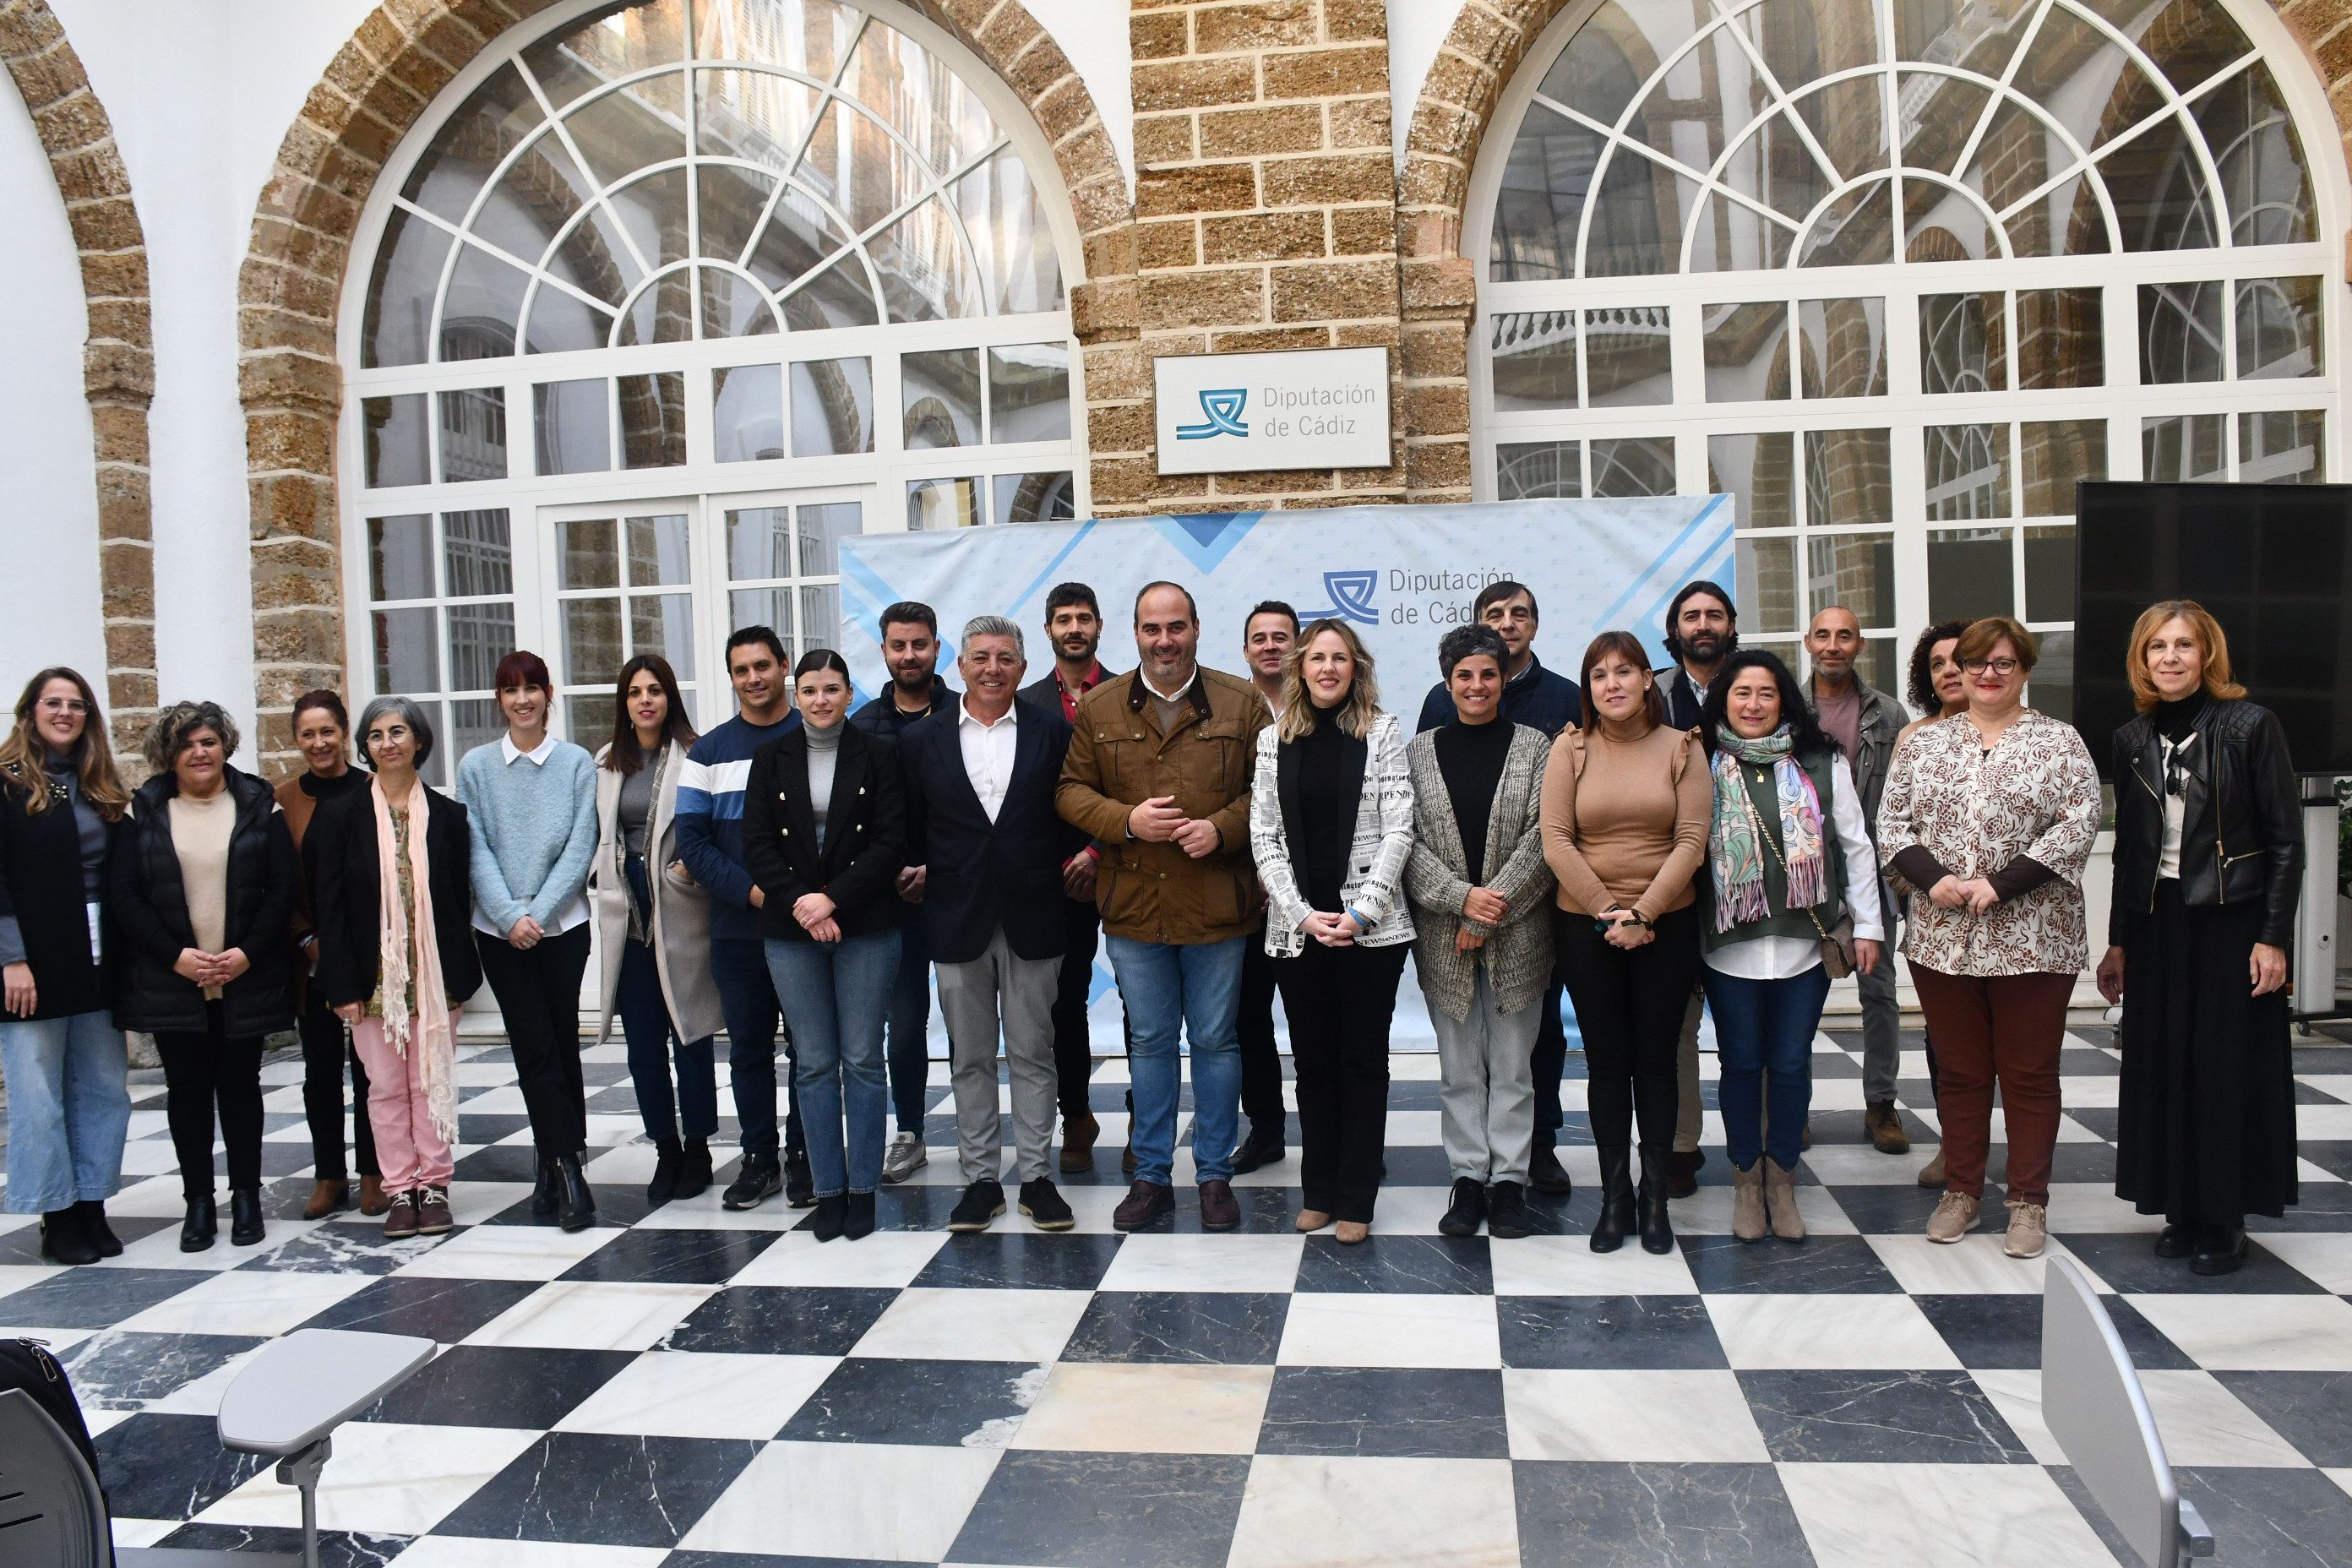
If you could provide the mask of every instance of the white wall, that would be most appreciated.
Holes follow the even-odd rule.
[[[1133,121],[1128,6],[1119,0],[1024,0],[1027,9],[1062,49],[1087,85],[1126,174],[1130,193],[1134,186]],[[1437,8],[1459,0],[1403,0]]]
[[[1463,0],[1387,0],[1392,106],[1392,142],[1398,167],[1403,164],[1414,105],[1442,45],[1463,7]]]

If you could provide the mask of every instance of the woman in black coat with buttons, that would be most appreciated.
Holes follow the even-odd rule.
[[[2285,983],[2303,864],[2300,792],[2280,721],[2231,680],[2226,637],[2215,619],[2192,600],[2153,605],[2135,625],[2126,669],[2140,714],[2116,732],[2110,773],[2116,806],[2110,945],[2096,972],[2102,993],[2123,1005],[2116,1192],[2143,1213],[2166,1216],[2155,1250],[2204,1276],[2233,1273],[2246,1258],[2245,1215],[2278,1215],[2297,1199],[2294,1102]]]

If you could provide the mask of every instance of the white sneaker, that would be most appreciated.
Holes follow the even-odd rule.
[[[902,1131],[896,1134],[886,1150],[882,1169],[882,1182],[894,1185],[903,1182],[915,1171],[928,1163],[928,1149],[916,1133]]]

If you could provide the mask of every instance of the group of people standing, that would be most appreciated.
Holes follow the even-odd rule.
[[[128,1119],[122,1030],[156,1036],[187,1206],[181,1247],[215,1244],[215,1121],[227,1152],[233,1244],[262,1240],[259,1061],[266,1036],[299,1026],[315,1164],[310,1218],[356,1200],[394,1238],[451,1228],[457,1017],[486,981],[499,1003],[537,1154],[531,1211],[572,1230],[592,1224],[579,1005],[595,930],[603,1039],[617,1016],[654,1163],[649,1202],[699,1194],[715,1181],[716,1035],[724,1027],[742,1157],[721,1202],[740,1210],[782,1192],[823,1241],[872,1231],[877,1190],[920,1166],[931,976],[947,1028],[961,1189],[949,1228],[978,1231],[1005,1211],[997,1059],[1006,1059],[1019,1211],[1045,1231],[1075,1223],[1050,1172],[1086,1169],[1101,1130],[1087,1100],[1094,953],[1106,950],[1125,1015],[1131,1085],[1121,1231],[1174,1211],[1183,1049],[1192,1057],[1191,1172],[1203,1229],[1242,1223],[1232,1176],[1287,1157],[1271,1003],[1282,996],[1296,1065],[1301,1230],[1363,1240],[1382,1184],[1391,1020],[1409,952],[1438,1039],[1450,1235],[1527,1236],[1529,1191],[1559,1194],[1564,991],[1580,1037],[1601,1189],[1591,1247],[1673,1247],[1669,1200],[1696,1186],[1701,1004],[1714,1016],[1738,1237],[1804,1238],[1794,1172],[1809,1136],[1811,1046],[1832,978],[1861,980],[1867,1135],[1902,1153],[1891,927],[1901,914],[1943,1144],[1921,1181],[1944,1188],[1927,1235],[1955,1242],[1979,1222],[1996,1083],[2007,1120],[2007,1251],[2042,1251],[2068,999],[2089,959],[2081,881],[2103,810],[2089,754],[2074,730],[2022,704],[2037,641],[2006,617],[1929,627],[1912,654],[1912,721],[1859,675],[1860,621],[1832,605],[1809,628],[1810,679],[1739,641],[1730,595],[1694,582],[1669,606],[1665,680],[1632,631],[1603,631],[1569,678],[1538,660],[1535,595],[1498,581],[1444,639],[1414,734],[1381,705],[1373,657],[1349,624],[1261,603],[1242,626],[1246,679],[1202,667],[1193,596],[1162,581],[1134,602],[1135,670],[1106,671],[1096,595],[1066,583],[1046,596],[1052,668],[1031,684],[1022,627],[990,615],[962,627],[950,687],[931,609],[900,603],[880,617],[890,686],[858,710],[843,658],[745,627],[726,648],[738,715],[698,736],[667,663],[641,654],[619,674],[613,735],[595,754],[548,733],[553,681],[535,654],[509,655],[494,678],[506,735],[459,760],[453,795],[423,782],[436,736],[418,704],[379,697],[353,726],[333,691],[305,693],[289,721],[306,770],[275,788],[231,765],[237,729],[214,703],[170,706],[146,738],[147,782],[125,787],[89,683],[61,668],[33,678],[0,754],[0,920],[11,1211],[42,1213],[44,1252],[70,1264],[121,1251],[106,1222]],[[2157,1250],[2221,1273],[2244,1258],[2243,1219],[2295,1201],[2293,1100],[2283,986],[2302,855],[2295,784],[2277,721],[2233,684],[2221,626],[2179,601],[2143,616],[2127,658],[2143,714],[2116,736],[2116,911],[2098,984],[2124,1005],[2120,1193],[2168,1221]],[[346,1163],[345,1071],[363,1109]]]

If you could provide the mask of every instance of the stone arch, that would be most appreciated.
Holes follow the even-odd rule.
[[[143,234],[108,116],[47,0],[0,0],[0,57],[27,108],[57,181],[79,257],[89,317],[83,375],[94,427],[107,707],[116,751],[126,768],[137,769],[138,747],[158,704],[148,417],[154,383],[151,307]]]
[[[336,55],[286,134],[257,208],[239,281],[240,392],[247,425],[257,715],[264,766],[275,774],[294,764],[282,725],[292,698],[311,686],[344,683],[346,658],[334,449],[342,382],[336,352],[337,314],[364,205],[388,159],[464,67],[502,33],[560,4],[560,0],[382,0]],[[1082,321],[1091,311],[1093,291],[1112,276],[1133,285],[1133,212],[1125,177],[1089,90],[1059,47],[1018,0],[901,0],[958,40],[1014,92],[1049,141],[1082,234],[1084,282],[1072,279],[1072,315]]]
[[[1467,339],[1475,318],[1476,269],[1463,247],[1469,179],[1506,85],[1548,26],[1576,0],[1466,0],[1422,85],[1411,121],[1399,184],[1398,225],[1404,301],[1407,405],[1423,415],[1406,433],[1408,500],[1468,500],[1472,496]],[[2267,0],[2305,51],[2311,68],[2326,85],[2342,137],[2336,154],[2352,162],[2352,11],[2340,0]]]

